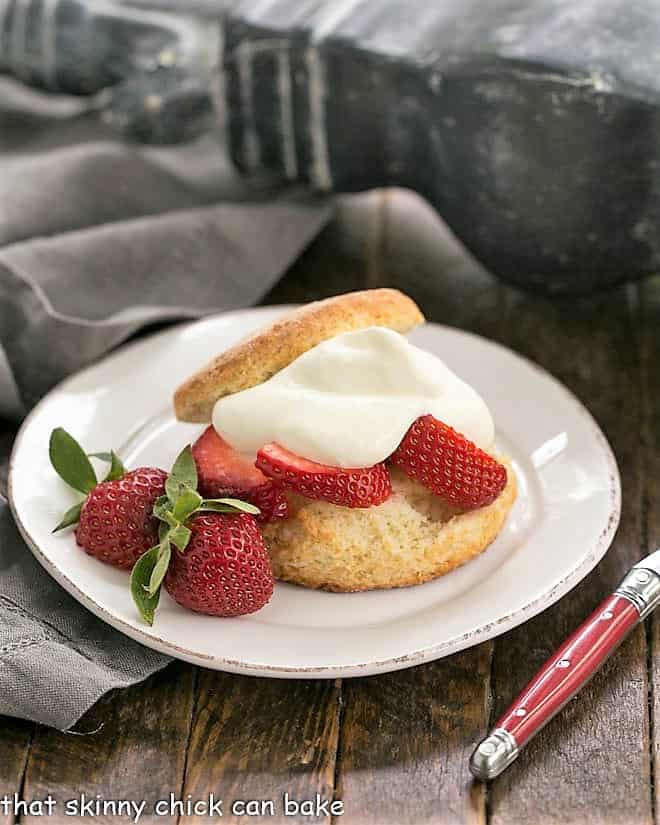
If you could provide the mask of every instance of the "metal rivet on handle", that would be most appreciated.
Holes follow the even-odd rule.
[[[557,667],[560,668],[564,669],[570,667],[570,660],[566,659],[562,659],[557,663]]]
[[[519,708],[515,711],[515,715],[520,717],[525,716],[527,712],[525,708]]]
[[[601,614],[601,619],[606,620],[612,619],[613,618],[613,614],[611,611],[607,610]]]
[[[518,754],[518,748],[514,736],[509,732],[501,728],[497,728],[477,746],[470,759],[470,770],[475,777],[484,780],[492,779],[497,776],[509,765],[514,761]]]
[[[636,581],[642,584],[649,582],[651,575],[647,570],[642,569],[637,571],[635,575]]]

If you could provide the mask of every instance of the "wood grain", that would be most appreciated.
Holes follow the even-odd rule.
[[[0,740],[2,744],[0,748],[0,799],[6,796],[11,797],[15,794],[21,793],[24,776],[34,725],[31,723],[5,717],[0,717]],[[0,825],[14,825],[14,814],[8,807],[6,811],[3,805],[0,809]]]
[[[621,526],[611,551],[584,583],[540,616],[496,640],[493,664],[494,715],[498,717],[546,658],[618,582],[626,570],[641,554],[642,535],[640,513],[642,460],[640,445],[641,414],[639,393],[640,372],[635,343],[636,316],[630,306],[630,290],[619,289],[583,300],[547,300],[508,290],[506,324],[508,343],[555,373],[589,407],[611,442],[621,470],[624,498]],[[587,823],[624,822],[628,825],[652,822],[645,633],[639,629],[597,676],[525,749],[516,763],[492,785],[489,800],[492,825],[511,823]]]
[[[485,822],[485,787],[471,781],[468,769],[469,755],[484,728],[488,714],[488,679],[490,667],[490,644],[486,644],[443,660],[392,674],[347,681],[344,685],[345,707],[341,738],[337,793],[345,806],[345,815],[334,821],[346,825],[398,825],[405,823],[442,825],[449,824],[477,825]]]
[[[285,793],[297,801],[315,799],[316,794],[327,800],[333,800],[334,773],[339,730],[340,684],[331,680],[280,680],[237,676],[206,671],[201,673],[197,708],[193,724],[184,792],[196,800],[207,799],[210,793],[222,796],[225,801],[222,821],[228,823],[245,822],[247,818],[232,814],[231,806],[238,800],[269,800],[273,802],[273,814],[252,821],[276,823],[329,823],[330,817],[284,816],[282,801]],[[204,814],[185,820],[195,823],[215,821]]]
[[[643,534],[645,541],[644,553],[660,548],[660,291],[660,275],[645,281],[640,287],[640,315],[639,336],[642,378],[643,418],[642,439],[644,462]],[[652,762],[654,781],[652,786],[656,822],[660,821],[660,789],[658,785],[660,774],[660,616],[657,611],[647,620],[647,636],[650,649],[649,659],[651,687],[649,701],[651,716]]]
[[[186,749],[192,716],[195,668],[178,662],[141,684],[109,695],[96,704],[76,726],[77,733],[63,733],[44,728],[38,729],[27,763],[24,792],[25,800],[44,799],[50,791],[58,802],[56,815],[44,821],[55,824],[79,821],[93,821],[101,824],[133,821],[131,816],[101,816],[85,819],[65,816],[65,802],[85,794],[89,800],[98,794],[106,800],[146,801],[147,805],[140,823],[175,823],[177,816],[154,816],[153,806],[159,800],[168,798],[171,792],[179,796],[183,782]],[[37,825],[45,820],[38,816],[26,816],[20,821]]]

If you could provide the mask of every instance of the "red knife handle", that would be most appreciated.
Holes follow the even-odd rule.
[[[640,612],[630,600],[614,593],[604,600],[596,610],[562,645],[548,660],[496,724],[496,728],[508,732],[514,738],[518,748],[522,748],[575,694],[594,674],[640,621]]]
[[[660,548],[634,566],[623,579],[619,586],[562,645],[545,664],[496,724],[490,734],[477,745],[470,760],[470,769],[474,776],[483,780],[492,780],[516,759],[521,748],[577,693],[636,626],[660,603]]]

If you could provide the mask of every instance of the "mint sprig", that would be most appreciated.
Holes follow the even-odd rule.
[[[136,563],[131,574],[130,590],[139,613],[148,625],[152,625],[160,597],[160,591],[174,552],[184,553],[193,534],[187,523],[197,512],[235,514],[240,512],[256,515],[260,514],[260,509],[247,502],[232,498],[205,499],[197,492],[198,478],[191,447],[187,445],[179,454],[165,483],[165,495],[158,498],[154,505],[153,514],[159,521],[159,544],[143,555]]]
[[[104,481],[118,480],[123,477],[126,471],[123,464],[114,451],[87,454],[75,438],[62,428],[55,428],[51,434],[49,444],[49,455],[52,466],[58,474],[67,484],[86,498],[97,485],[98,480],[90,458],[98,458],[109,463],[110,467]],[[59,523],[52,531],[55,532],[78,523],[84,501],[84,499],[68,509]]]

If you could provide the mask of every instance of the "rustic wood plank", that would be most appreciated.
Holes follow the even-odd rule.
[[[139,685],[112,693],[98,702],[75,727],[80,735],[39,728],[29,756],[25,777],[24,800],[44,799],[50,791],[59,803],[54,815],[48,819],[48,823],[70,823],[84,819],[65,815],[65,802],[85,794],[88,800],[99,794],[104,800],[146,801],[146,807],[140,823],[175,823],[177,816],[155,816],[153,807],[157,801],[169,798],[170,793],[180,794],[183,781],[186,751],[193,708],[195,669],[188,665],[177,663]],[[94,818],[97,823],[131,822],[130,815],[112,816],[108,813]],[[28,815],[20,821],[37,825],[43,821],[42,817]]]
[[[624,495],[622,522],[613,547],[595,571],[569,595],[537,618],[496,640],[493,664],[494,716],[499,715],[552,651],[618,582],[625,571],[642,554],[641,524],[640,373],[635,342],[635,322],[629,309],[630,290],[618,289],[589,298],[547,300],[508,290],[506,325],[508,343],[557,375],[586,403],[610,440],[621,470]],[[493,784],[490,794],[490,821],[495,825],[507,823],[624,822],[628,825],[652,822],[645,635],[641,628],[574,701],[534,739],[515,764]]]
[[[346,681],[344,685],[345,707],[338,768],[337,796],[344,801],[345,815],[334,821],[348,825],[380,825],[414,823],[477,825],[485,822],[485,787],[471,781],[467,765],[472,748],[482,732],[488,712],[488,680],[490,668],[490,644],[486,644],[443,660],[387,675]]]
[[[491,642],[444,660],[397,673],[344,682],[344,719],[341,733],[337,791],[347,812],[335,821],[344,825],[399,825],[403,823],[485,823],[485,787],[472,783],[468,769],[469,754],[487,724],[488,714]],[[370,270],[370,286],[396,286],[415,297],[429,320],[454,325],[493,337],[499,336],[501,287],[462,248],[431,208],[414,193],[401,190],[387,190],[383,214],[385,225],[380,244],[378,261]]]
[[[28,755],[34,727],[32,723],[0,716],[0,740],[3,744],[0,748],[0,800],[6,796],[12,798],[16,793],[20,797]],[[13,825],[15,819],[13,810],[3,805],[0,809],[0,825]]]
[[[640,310],[641,321],[639,334],[644,404],[644,425],[642,431],[642,438],[644,461],[644,515],[643,534],[645,538],[645,553],[660,548],[660,383],[658,379],[660,374],[660,276],[645,280],[640,287]],[[654,809],[656,822],[660,821],[660,789],[657,784],[660,773],[660,617],[656,612],[647,621],[647,636],[650,649],[649,659],[651,687],[649,702],[651,714],[651,747],[653,774]]]
[[[340,713],[340,684],[331,680],[278,680],[237,676],[206,671],[200,674],[200,687],[190,746],[184,793],[195,800],[207,800],[211,792],[224,798],[223,822],[234,823],[247,821],[238,810],[232,815],[232,806],[236,801],[260,800],[273,801],[273,812],[255,820],[273,823],[303,823],[312,821],[307,815],[285,815],[282,801],[286,792],[293,801],[314,800],[317,793],[323,799],[332,801]],[[210,821],[205,815],[198,815],[185,820],[194,823]],[[314,816],[313,822],[330,823],[330,816]]]

